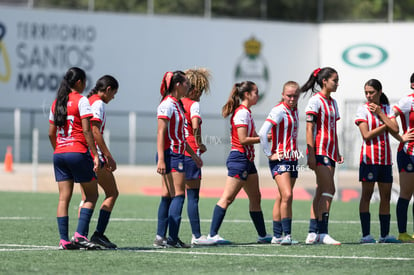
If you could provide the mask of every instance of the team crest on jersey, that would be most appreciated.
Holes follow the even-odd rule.
[[[374,177],[373,173],[371,171],[369,174],[368,172],[367,178],[368,176],[368,180],[372,180]]]
[[[329,160],[328,157],[325,156],[323,160],[324,162],[324,164],[329,164]]]
[[[413,166],[411,163],[407,165],[407,171],[412,171],[413,170]]]
[[[249,173],[245,170],[244,172],[243,170],[242,176],[243,178],[247,178],[248,174]]]
[[[183,170],[184,169],[184,165],[183,162],[179,162],[178,164],[178,168],[179,170]]]

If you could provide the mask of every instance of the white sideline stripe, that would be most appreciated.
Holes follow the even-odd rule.
[[[160,253],[175,254],[198,255],[222,256],[233,256],[256,257],[275,257],[298,258],[307,258],[330,259],[340,259],[363,260],[378,260],[395,261],[393,260],[402,261],[413,261],[414,258],[406,258],[400,257],[394,258],[359,256],[334,256],[324,255],[320,256],[316,255],[300,255],[278,254],[254,254],[232,253],[222,253],[200,252],[189,252],[169,251],[165,250],[151,251],[142,251],[130,250],[139,253]]]
[[[111,218],[110,221],[117,222],[157,222],[156,218],[149,219],[145,218]],[[40,217],[0,217],[0,220],[46,220],[51,218]],[[329,223],[336,224],[360,224],[360,220],[354,221],[345,221],[329,220]],[[251,220],[242,220],[238,219],[228,220],[224,219],[223,223],[251,223]],[[309,223],[309,220],[297,220],[293,219],[292,223],[305,223],[305,224]],[[210,223],[212,221],[208,219],[201,219],[200,222]],[[379,223],[379,221],[372,220],[371,223]],[[414,223],[411,221],[407,221],[408,225]],[[391,221],[392,224],[396,224],[398,221]],[[188,219],[183,219],[182,221],[188,222]],[[272,220],[265,220],[265,222],[272,222]],[[92,220],[97,221],[94,217]],[[56,217],[51,217],[52,219]]]
[[[4,252],[21,251],[33,251],[52,250],[58,250],[58,247],[56,246],[45,246],[31,245],[11,244],[0,244],[0,252]],[[8,248],[2,248],[4,247],[10,247]]]

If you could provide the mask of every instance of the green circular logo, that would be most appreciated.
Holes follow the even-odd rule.
[[[372,44],[357,44],[347,48],[342,54],[342,58],[344,62],[351,66],[359,68],[372,68],[378,66],[383,63],[388,59],[388,55],[387,51],[380,47],[376,45]]]

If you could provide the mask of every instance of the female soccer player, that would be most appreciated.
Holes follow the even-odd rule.
[[[409,142],[405,139],[400,140],[400,144],[398,148],[397,159],[399,175],[400,192],[396,210],[398,228],[399,232],[398,241],[414,243],[414,235],[410,236],[407,232],[407,215],[409,203],[414,194],[414,140],[409,137]],[[411,93],[400,100],[393,108],[396,117],[400,116],[403,131],[404,135],[414,135],[414,93]],[[414,91],[414,73],[410,77],[411,87]],[[414,215],[414,204],[413,206],[413,217]]]
[[[91,121],[91,125],[93,136],[94,137],[100,161],[100,165],[97,170],[98,184],[101,186],[105,193],[105,198],[102,203],[99,214],[97,226],[94,233],[91,237],[90,241],[106,248],[113,249],[117,248],[116,244],[112,243],[104,234],[109,221],[112,210],[119,193],[113,173],[116,169],[116,163],[109,150],[103,137],[106,121],[105,105],[109,103],[115,96],[117,94],[119,85],[117,80],[113,77],[109,75],[105,75],[98,79],[95,86],[88,95],[89,100],[93,114]]]
[[[189,248],[190,246],[179,239],[178,234],[181,221],[181,215],[185,197],[185,164],[184,152],[187,151],[193,159],[199,169],[202,165],[202,161],[186,143],[184,130],[185,118],[181,98],[185,96],[189,89],[189,84],[184,72],[179,71],[165,73],[162,82],[160,92],[162,96],[162,100],[157,109],[158,126],[157,135],[157,171],[162,177],[162,191],[161,200],[158,211],[158,217],[157,234],[153,244],[157,247]],[[169,235],[166,239],[167,226],[169,229]]]
[[[208,93],[210,85],[209,86],[210,72],[204,68],[198,68],[196,69],[189,69],[185,71],[186,76],[188,80],[190,88],[186,96],[181,99],[184,107],[185,117],[187,122],[185,126],[186,140],[188,144],[197,155],[199,156],[207,150],[206,146],[203,144],[201,136],[201,130],[202,118],[201,118],[199,101],[203,93]],[[188,152],[185,152],[185,182],[187,194],[187,210],[192,232],[191,245],[209,245],[214,243],[207,239],[206,236],[201,234],[199,212],[198,204],[202,173],[201,172],[201,168],[199,168]]]
[[[55,178],[58,184],[59,192],[59,200],[57,210],[57,220],[60,237],[59,249],[77,249],[81,248],[90,249],[98,249],[100,247],[91,242],[87,238],[90,220],[98,197],[98,191],[95,172],[99,164],[99,160],[90,126],[90,118],[93,116],[89,102],[87,98],[81,95],[85,88],[86,78],[85,72],[81,69],[76,67],[72,67],[66,73],[57,92],[56,98],[52,105],[49,117],[49,138],[54,151],[53,159]],[[72,196],[74,182],[80,183],[85,195],[85,199],[79,214],[77,229],[71,241],[69,241],[68,232],[68,224],[69,222],[68,211],[69,204]],[[93,160],[88,150],[88,146],[94,156]]]
[[[261,145],[266,156],[268,157],[271,174],[277,185],[279,190],[273,208],[273,233],[272,244],[291,245],[292,203],[293,188],[298,175],[298,150],[297,146],[298,124],[298,114],[297,105],[300,93],[300,89],[299,84],[293,81],[289,81],[284,84],[282,94],[282,99],[280,103],[273,107],[259,132]],[[269,145],[268,136],[269,131],[271,131],[271,138],[273,142]]]
[[[256,104],[259,97],[259,92],[257,86],[252,81],[244,81],[233,86],[229,99],[222,109],[222,114],[224,118],[231,114],[230,122],[231,126],[231,151],[228,157],[226,165],[228,170],[228,174],[223,194],[216,205],[214,210],[208,239],[212,240],[217,244],[230,244],[231,242],[219,236],[218,231],[224,218],[227,209],[234,200],[239,191],[243,188],[248,196],[249,200],[249,207],[250,215],[257,231],[258,235],[257,243],[270,243],[272,237],[266,234],[266,230],[263,215],[261,208],[261,195],[259,185],[257,171],[254,162],[254,144],[261,142],[256,132],[254,122],[251,113],[250,107]]]
[[[328,233],[328,222],[331,203],[335,193],[334,175],[335,171],[335,163],[343,164],[343,158],[340,154],[338,146],[338,142],[336,122],[340,117],[336,101],[331,97],[331,93],[336,92],[339,80],[337,71],[330,67],[325,67],[321,69],[319,68],[312,72],[308,80],[301,88],[302,92],[306,92],[311,89],[314,94],[310,99],[306,108],[306,134],[307,146],[308,166],[315,172],[317,186],[311,209],[311,216],[309,232],[305,242],[311,244],[316,242],[324,244],[340,245],[341,243],[333,239]],[[316,90],[316,84],[320,86],[320,91]]]
[[[392,157],[388,132],[395,134],[398,133],[398,126],[391,121],[392,115],[388,99],[383,92],[381,82],[375,79],[370,79],[364,84],[365,95],[367,102],[362,106],[360,106],[357,112],[355,122],[359,128],[363,141],[361,149],[360,162],[359,179],[362,185],[362,191],[359,208],[360,219],[362,231],[362,237],[359,243],[377,243],[370,233],[370,228],[371,216],[369,211],[371,198],[374,190],[375,182],[377,182],[380,195],[379,215],[380,227],[380,237],[378,242],[383,243],[394,243],[399,242],[395,237],[389,235],[390,223],[390,202],[393,178],[392,173]]]

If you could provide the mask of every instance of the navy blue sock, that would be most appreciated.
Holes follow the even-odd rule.
[[[221,225],[226,213],[226,209],[221,208],[220,206],[216,205],[214,209],[213,214],[210,230],[210,236],[213,237],[218,234],[218,231],[221,226]]]
[[[67,216],[63,216],[65,217],[57,217],[58,231],[59,229],[60,239],[62,239],[68,241],[69,241],[68,233],[69,221],[69,217]]]
[[[310,219],[309,228],[308,234],[309,233],[318,233],[318,220],[316,219]]]
[[[173,198],[172,198],[168,215],[169,237],[174,241],[178,240],[178,234],[181,221],[181,217],[183,206],[185,199],[185,195],[180,195]]]
[[[277,238],[281,238],[282,236],[283,229],[282,228],[282,222],[280,221],[273,221],[273,235]]]
[[[380,233],[382,238],[386,237],[389,233],[390,225],[390,221],[391,215],[389,214],[387,215],[379,214],[380,228]]]
[[[262,211],[250,211],[249,213],[251,218],[253,222],[257,232],[260,237],[265,237],[267,233],[266,232],[266,231],[263,214]]]
[[[406,233],[407,231],[407,213],[409,204],[409,200],[399,197],[396,208],[397,221],[399,233]]]
[[[94,210],[93,209],[85,208],[81,208],[79,216],[77,229],[76,232],[85,237],[87,237],[89,230],[89,224]]]
[[[158,210],[158,214],[157,231],[157,235],[165,238],[166,236],[167,229],[168,225],[168,213],[171,202],[171,198],[169,197],[161,197],[161,199]]]
[[[370,212],[361,212],[359,213],[361,226],[362,232],[362,236],[364,237],[370,234],[370,225],[371,219]]]
[[[95,231],[101,234],[103,234],[104,233],[109,222],[110,217],[111,213],[111,211],[103,210],[105,209],[100,209],[100,211],[97,226]]]
[[[187,211],[191,227],[192,233],[198,239],[201,235],[200,226],[199,209],[198,205],[199,199],[199,193],[200,189],[187,189]]]
[[[330,213],[326,212],[322,214],[322,220],[318,221],[318,226],[319,234],[328,234],[328,228],[329,214]]]
[[[290,218],[283,218],[281,222],[283,230],[285,236],[291,234],[291,227],[292,219]]]

